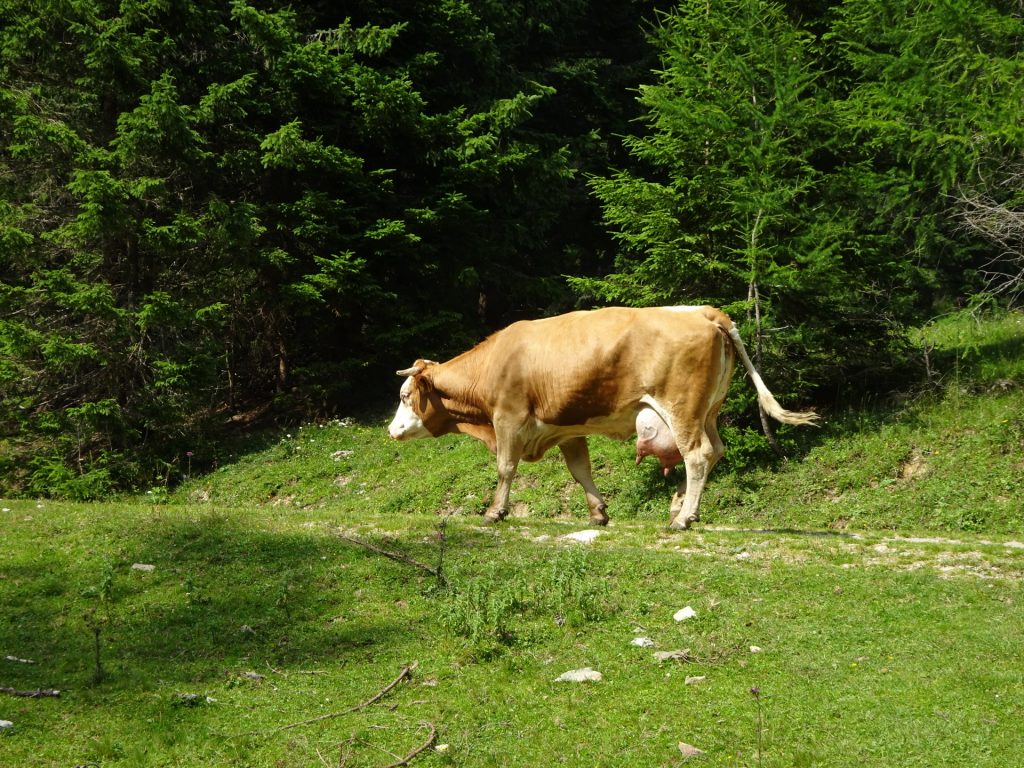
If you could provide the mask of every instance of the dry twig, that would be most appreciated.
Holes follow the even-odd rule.
[[[402,668],[397,677],[376,695],[362,703],[341,711],[323,715],[276,728],[272,733],[291,729],[342,716],[368,707],[380,700],[392,690],[403,680],[409,676],[414,669],[418,666],[418,662],[414,662]]]
[[[393,560],[411,565],[424,571],[436,577],[438,576],[438,569],[414,559],[404,554],[388,551],[360,539],[347,535],[343,533],[339,533],[340,538],[348,542],[367,549]]]
[[[0,693],[2,693],[17,697],[30,698],[60,698],[60,691],[55,689],[19,690],[8,687],[0,687]]]

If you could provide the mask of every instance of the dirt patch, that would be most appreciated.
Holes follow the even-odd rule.
[[[930,472],[930,468],[924,456],[918,449],[914,449],[908,457],[902,461],[897,474],[898,480],[908,482],[925,476]]]
[[[525,518],[530,516],[530,510],[528,504],[522,501],[514,501],[510,503],[509,518]]]
[[[673,552],[685,557],[709,557],[762,568],[778,563],[795,564],[814,562],[831,562],[841,569],[883,568],[906,571],[929,569],[939,578],[963,578],[1011,581],[1024,581],[1024,543],[1017,541],[1000,542],[969,537],[955,538],[936,536],[880,536],[836,530],[814,531],[773,531],[769,529],[749,530],[720,526],[706,526],[700,533],[664,534],[645,544],[647,548]],[[743,534],[741,539],[732,534]]]

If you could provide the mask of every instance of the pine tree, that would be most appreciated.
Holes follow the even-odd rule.
[[[657,84],[641,88],[640,99],[647,112],[648,135],[628,139],[627,146],[648,170],[644,175],[625,171],[592,181],[606,218],[622,248],[615,272],[603,278],[575,280],[576,288],[602,300],[641,305],[705,302],[720,305],[748,325],[758,353],[769,348],[762,365],[786,373],[775,378],[789,385],[796,396],[828,381],[842,365],[853,363],[846,347],[849,337],[835,332],[845,325],[856,325],[868,338],[884,336],[884,329],[871,326],[860,292],[865,284],[862,267],[850,255],[851,223],[842,212],[823,208],[827,178],[822,156],[833,125],[832,111],[817,68],[813,38],[792,23],[779,5],[753,0],[711,4],[692,0],[664,18],[654,37],[663,59]]]

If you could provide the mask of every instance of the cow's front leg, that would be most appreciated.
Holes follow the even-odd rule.
[[[588,505],[590,519],[593,524],[602,526],[608,524],[607,507],[592,478],[592,471],[587,442],[585,437],[579,437],[563,442],[559,446],[569,470],[573,477],[584,489]]]
[[[508,448],[503,448],[499,441],[497,456],[498,483],[493,501],[484,514],[485,522],[492,523],[498,522],[507,517],[511,485],[516,473],[520,457],[519,452]]]

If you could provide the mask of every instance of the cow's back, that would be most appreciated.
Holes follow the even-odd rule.
[[[718,325],[731,322],[725,314],[710,307],[680,308],[612,308],[576,312],[545,319],[515,323],[488,340],[486,366],[479,391],[486,393],[494,410],[555,425],[581,424],[639,407],[640,398],[646,396],[675,401],[684,390],[701,389],[704,381],[719,375],[726,345]]]

